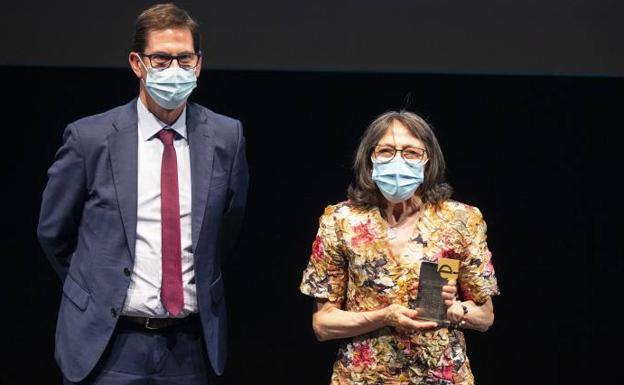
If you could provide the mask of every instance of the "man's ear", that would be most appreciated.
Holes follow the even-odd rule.
[[[130,66],[133,72],[137,78],[142,79],[144,70],[139,58],[138,54],[134,52],[130,52],[128,58]]]
[[[195,68],[195,74],[198,79],[201,73],[201,69],[203,58],[203,56],[200,56],[198,64]]]

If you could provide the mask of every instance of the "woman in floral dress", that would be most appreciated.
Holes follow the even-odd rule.
[[[450,200],[451,188],[444,181],[445,164],[441,150],[432,130],[423,119],[413,113],[403,111],[384,113],[373,122],[362,137],[354,164],[356,182],[349,188],[348,201],[328,206],[322,216],[308,265],[304,272],[300,291],[315,298],[313,328],[318,340],[342,339],[331,379],[331,385],[427,384],[432,385],[475,384],[467,356],[463,329],[485,331],[492,325],[494,318],[492,296],[499,293],[489,250],[486,243],[486,225],[480,212],[476,207]],[[441,258],[458,259],[460,266],[457,282],[449,282],[440,293],[448,307],[447,316],[451,323],[449,327],[419,319],[414,303],[417,294],[420,264],[424,261],[435,262]]]

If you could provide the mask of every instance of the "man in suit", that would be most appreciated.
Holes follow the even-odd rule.
[[[171,4],[155,5],[141,13],[136,22],[133,48],[128,61],[140,83],[138,99],[101,114],[84,118],[68,125],[63,136],[63,142],[48,173],[49,179],[43,195],[38,234],[41,245],[63,282],[63,295],[58,316],[55,356],[67,384],[208,384],[223,372],[225,361],[226,320],[221,257],[232,245],[245,207],[248,179],[244,139],[240,122],[186,101],[200,74],[202,60],[198,25],[186,12]]]

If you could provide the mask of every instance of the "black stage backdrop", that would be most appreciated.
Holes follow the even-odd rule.
[[[230,320],[230,358],[223,381],[227,384],[327,384],[337,345],[315,341],[311,327],[312,300],[298,293],[298,286],[324,206],[344,200],[346,188],[352,179],[350,163],[361,133],[375,116],[387,110],[406,107],[423,115],[434,125],[448,162],[448,179],[456,190],[455,199],[480,207],[489,226],[488,234],[502,294],[495,299],[496,323],[487,333],[467,332],[469,354],[478,384],[564,384],[614,382],[621,339],[615,331],[620,295],[616,284],[623,270],[622,253],[618,239],[621,204],[619,200],[622,154],[620,140],[623,78],[552,77],[220,71],[204,71],[192,99],[216,111],[241,119],[245,125],[251,176],[248,210],[236,254],[228,258],[225,278]],[[67,69],[3,67],[2,217],[3,259],[1,286],[3,364],[0,379],[5,384],[60,383],[60,374],[53,360],[54,329],[61,286],[37,244],[35,231],[42,188],[66,123],[125,103],[137,93],[137,83],[128,69]]]

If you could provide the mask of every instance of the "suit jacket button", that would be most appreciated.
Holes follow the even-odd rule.
[[[124,268],[124,270],[123,271],[125,276],[129,277],[131,274],[131,272],[129,268]]]
[[[112,308],[111,309],[111,313],[112,317],[117,317],[117,313],[116,309]]]

